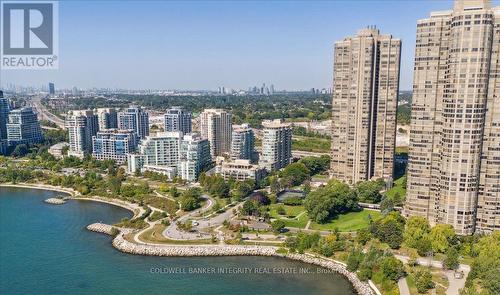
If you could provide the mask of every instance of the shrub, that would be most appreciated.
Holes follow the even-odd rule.
[[[115,237],[116,236],[121,232],[115,227],[112,227],[110,232],[111,236]]]
[[[427,270],[425,269],[421,269],[423,270],[417,270],[413,275],[415,282],[416,287],[418,292],[421,293],[425,293],[430,289],[434,288],[434,282],[432,281],[432,277],[431,273]]]
[[[281,215],[285,215],[286,213],[286,211],[284,207],[280,205],[280,207],[279,205],[276,209],[277,214]]]
[[[300,197],[294,196],[292,197],[287,198],[282,202],[286,205],[293,206],[298,206],[302,205],[303,201]]]

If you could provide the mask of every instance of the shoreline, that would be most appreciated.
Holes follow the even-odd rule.
[[[98,224],[98,229],[92,226],[97,224],[92,224],[86,228],[91,231],[111,235],[111,228],[118,228],[120,232],[112,241],[112,246],[119,251],[128,254],[150,256],[187,257],[230,256],[261,256],[285,258],[326,268],[339,274],[349,281],[357,293],[363,295],[374,295],[377,293],[372,288],[368,282],[363,282],[358,278],[356,274],[347,270],[345,264],[326,258],[320,257],[310,254],[303,254],[293,253],[281,254],[276,251],[280,248],[273,246],[231,245],[186,245],[136,244],[128,241],[122,236],[128,231],[106,224]],[[130,211],[134,214],[133,219],[141,215],[144,209],[138,205],[122,201],[113,200],[95,196],[89,197],[83,197],[77,192],[72,189],[40,184],[30,184],[26,183],[14,184],[1,183],[0,187],[8,187],[54,191],[64,193],[70,195],[70,199],[92,201],[104,203],[124,208]]]
[[[234,256],[252,256],[275,257],[284,258],[322,267],[334,272],[342,276],[349,281],[356,293],[362,295],[375,295],[374,291],[371,287],[368,282],[362,282],[355,273],[348,271],[345,265],[340,262],[306,253],[304,254],[293,253],[281,254],[276,251],[280,248],[273,246],[241,245],[222,245],[218,244],[214,245],[159,245],[137,244],[127,241],[123,236],[123,232],[113,238],[112,244],[118,251],[129,254],[150,256],[173,257],[211,257]]]
[[[70,188],[65,188],[56,186],[41,184],[18,183],[17,184],[7,183],[0,183],[0,187],[22,188],[29,189],[43,190],[50,191],[58,192],[62,193],[67,194],[72,198],[80,194],[74,190]]]
[[[225,245],[217,244],[183,245],[153,244],[146,243],[142,244],[133,243],[125,239],[124,235],[130,231],[101,223],[95,223],[87,226],[87,230],[112,236],[113,227],[121,232],[112,239],[112,246],[120,252],[135,255],[167,257],[212,257],[235,256],[252,256],[275,257],[283,258],[318,266],[334,272],[342,276],[349,281],[356,293],[362,295],[373,295],[377,294],[368,282],[362,282],[355,273],[348,271],[345,264],[341,262],[307,253],[303,254],[293,253],[289,253],[283,254],[278,252],[279,247],[273,246],[249,245]]]
[[[84,197],[78,192],[70,188],[65,188],[56,186],[40,184],[19,183],[19,184],[0,183],[0,187],[22,188],[25,189],[33,189],[51,191],[63,193],[69,195],[69,200],[91,201],[103,203],[123,208],[131,212],[133,216],[130,218],[133,219],[139,216],[143,213],[144,209],[137,205],[123,201],[120,200],[108,199],[96,196]]]

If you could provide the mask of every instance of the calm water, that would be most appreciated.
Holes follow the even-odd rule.
[[[46,191],[0,187],[0,294],[193,294],[354,294],[349,282],[337,274],[317,274],[317,268],[310,265],[277,258],[255,257],[183,258],[146,257],[124,254],[114,249],[108,236],[87,231],[84,226],[97,221],[112,223],[124,217],[130,217],[130,212],[118,207],[86,201],[70,201],[63,205],[58,206],[46,204],[43,200],[58,194]],[[229,268],[233,270],[244,267],[268,272],[273,268],[277,269],[308,270],[310,274],[189,274],[191,268]],[[152,273],[151,268],[174,269],[185,273],[176,274]]]

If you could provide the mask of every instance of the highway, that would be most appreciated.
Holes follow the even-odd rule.
[[[64,120],[51,113],[45,108],[41,102],[42,96],[37,95],[39,96],[34,96],[32,99],[32,106],[35,107],[38,113],[39,120],[46,120],[55,123],[58,127],[62,129],[66,129],[65,127]]]

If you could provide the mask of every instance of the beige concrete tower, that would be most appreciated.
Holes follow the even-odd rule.
[[[419,20],[417,24],[417,34],[415,58],[413,96],[406,204],[404,208],[404,215],[408,216],[417,215],[426,217],[433,224],[444,223],[453,225],[458,234],[473,234],[478,213],[478,227],[491,229],[491,224],[496,224],[498,230],[498,218],[493,214],[498,212],[500,187],[500,129],[498,66],[498,53],[499,35],[498,8],[490,8],[489,1],[483,0],[456,1],[454,10],[431,13],[431,18]]]
[[[357,35],[335,42],[332,112],[332,149],[331,172],[332,177],[352,184],[359,181],[377,178],[391,179],[393,174],[393,165],[396,125],[396,115],[399,80],[401,41],[389,35],[381,35],[377,29],[371,27],[359,31]]]
[[[200,116],[201,120],[200,121],[201,137],[209,140],[212,159],[218,156],[222,156],[229,153],[231,148],[232,124],[232,115],[224,110],[222,109],[205,109]]]

